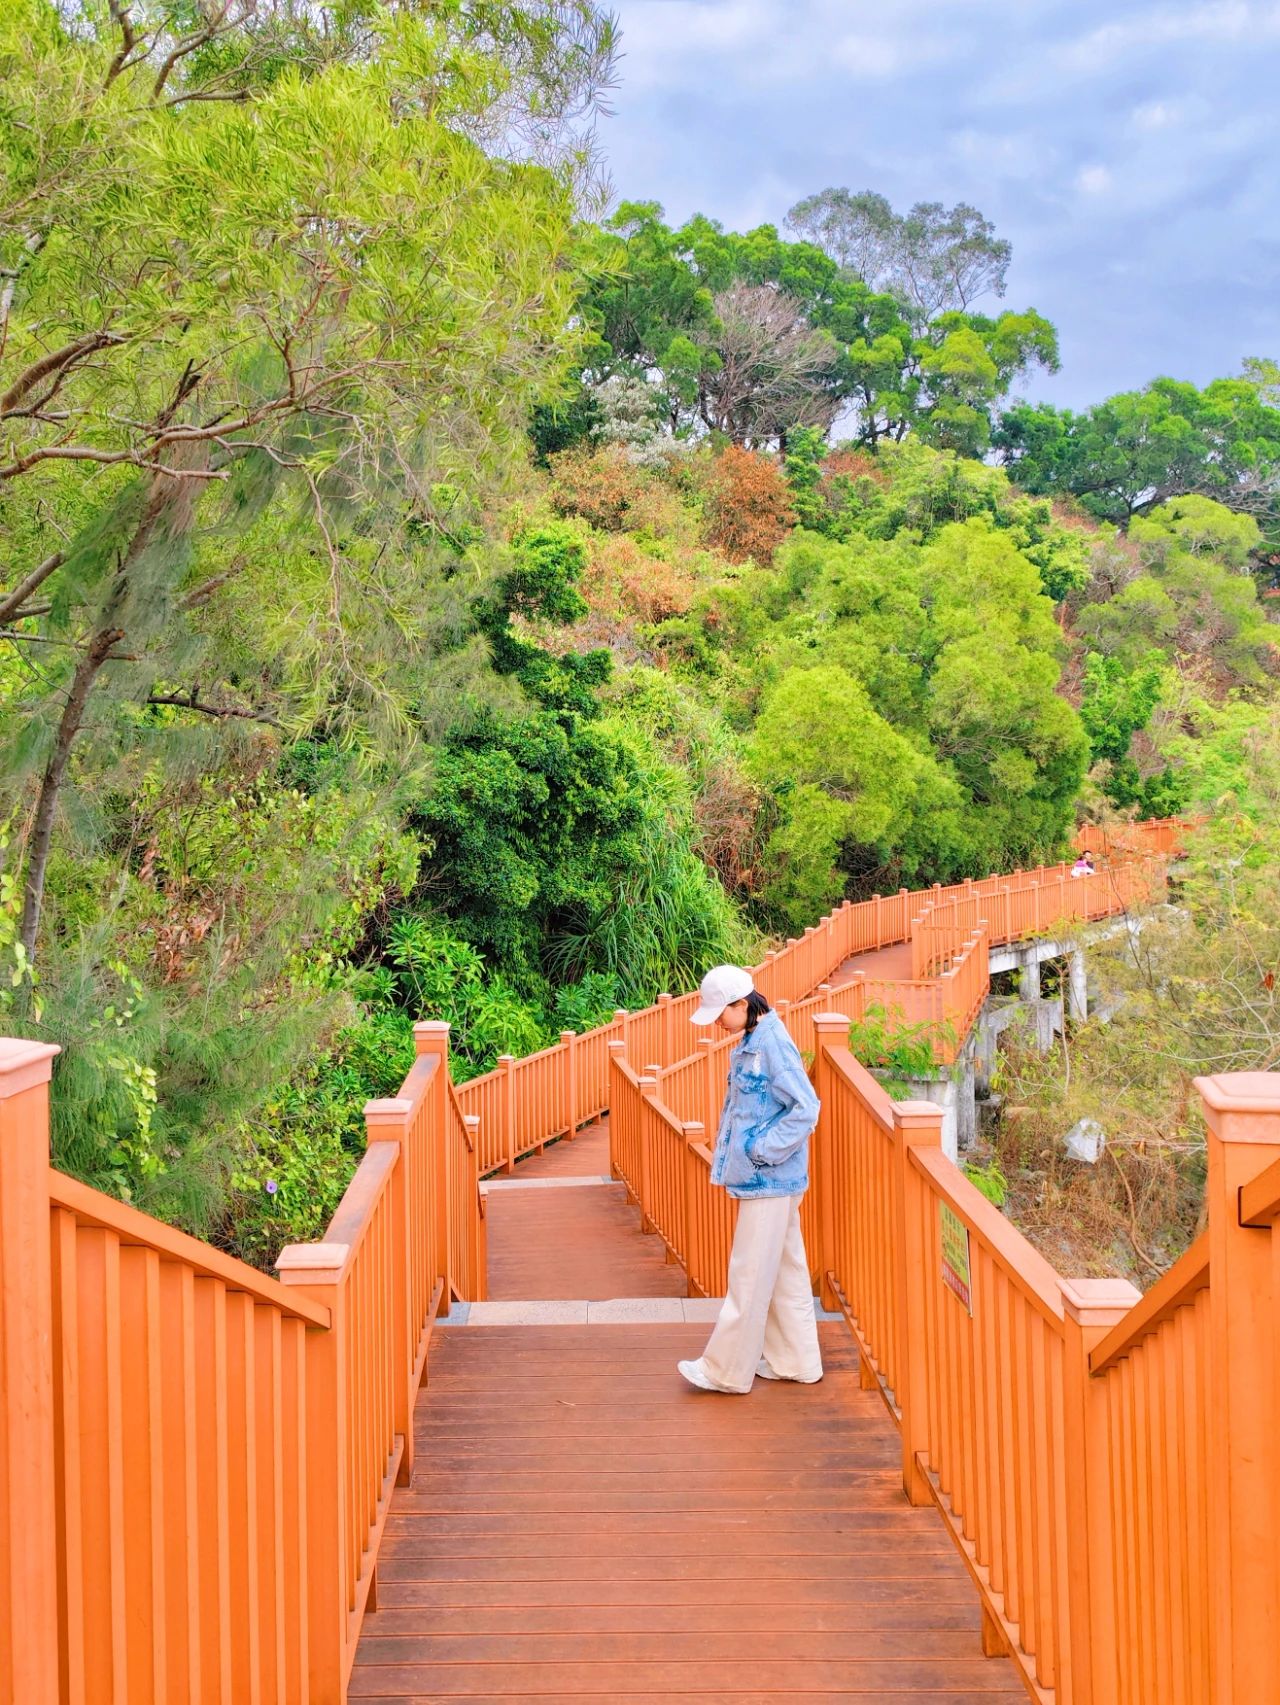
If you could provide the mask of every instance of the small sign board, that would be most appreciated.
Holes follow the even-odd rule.
[[[972,1317],[969,1228],[945,1203],[939,1201],[941,1268],[943,1283],[955,1293]]]

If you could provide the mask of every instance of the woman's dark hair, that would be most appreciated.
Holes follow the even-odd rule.
[[[771,1011],[770,1005],[762,994],[758,990],[753,990],[746,996],[747,1014],[747,1020],[745,1028],[746,1035],[752,1033],[760,1018]]]

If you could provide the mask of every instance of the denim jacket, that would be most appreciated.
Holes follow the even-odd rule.
[[[744,1036],[731,1052],[728,1087],[718,1129],[710,1180],[725,1187],[731,1196],[743,1198],[801,1195],[808,1186],[808,1140],[817,1120],[819,1104],[798,1050],[779,1017],[771,1011],[759,1020],[753,1032]]]

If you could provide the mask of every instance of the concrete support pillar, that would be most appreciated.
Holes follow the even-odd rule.
[[[1086,955],[1083,949],[1077,948],[1071,952],[1069,961],[1068,1013],[1071,1020],[1077,1023],[1084,1023],[1088,1016],[1087,971]]]
[[[1040,962],[1033,954],[1027,954],[1019,968],[1019,982],[1018,986],[1019,998],[1024,1002],[1038,1001],[1041,997]]]

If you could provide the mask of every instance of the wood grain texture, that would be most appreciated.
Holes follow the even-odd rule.
[[[486,1199],[489,1300],[603,1300],[634,1297],[682,1297],[687,1284],[682,1269],[667,1262],[659,1239],[639,1236],[639,1210],[628,1202],[624,1186],[620,1184],[563,1188],[493,1190]],[[529,1160],[519,1168],[517,1176],[534,1167],[541,1163]]]
[[[902,1494],[898,1440],[876,1395],[860,1390],[854,1349],[844,1326],[822,1325],[826,1377],[816,1388],[759,1382],[747,1398],[700,1393],[683,1383],[673,1364],[703,1348],[707,1327],[641,1325],[454,1329],[439,1335],[416,1414],[417,1471],[412,1489],[397,1492],[382,1544],[377,1613],[367,1616],[351,1680],[351,1699],[396,1702],[439,1700],[727,1701],[916,1699],[970,1705],[1016,1699],[1022,1690],[1010,1663],[981,1657],[978,1599],[934,1510],[912,1508]]]

